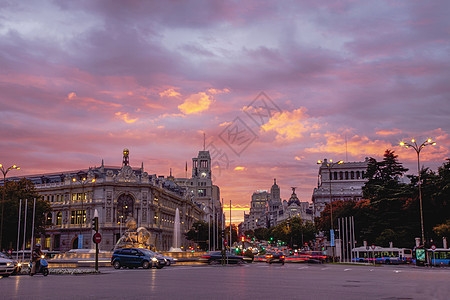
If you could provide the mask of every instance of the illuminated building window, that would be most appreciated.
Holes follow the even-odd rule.
[[[71,212],[71,224],[84,224],[86,221],[86,210],[76,210]]]

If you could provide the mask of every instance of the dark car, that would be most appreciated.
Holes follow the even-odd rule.
[[[283,253],[279,253],[279,252],[277,253],[271,253],[266,255],[266,262],[270,264],[275,263],[281,263],[283,266],[285,262],[285,256]]]
[[[213,264],[217,263],[221,263],[222,257],[222,255],[220,251],[213,251],[215,252],[210,252],[206,254],[201,256],[200,261],[207,263]],[[225,263],[232,264],[240,264],[245,263],[244,258],[241,256],[234,255],[227,252],[225,255]]]
[[[123,248],[115,251],[111,258],[111,263],[115,269],[119,269],[122,267],[135,268],[142,267],[146,269],[153,267],[159,269],[163,268],[166,264],[166,260],[161,256],[151,251],[146,249],[132,248]]]

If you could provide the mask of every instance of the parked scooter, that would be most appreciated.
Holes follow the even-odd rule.
[[[44,259],[44,255],[42,255],[40,261],[40,265],[39,270],[36,270],[36,273],[32,274],[31,272],[33,265],[32,261],[29,266],[29,275],[32,276],[35,274],[41,273],[42,274],[45,276],[47,276],[49,273],[48,266],[48,262]]]

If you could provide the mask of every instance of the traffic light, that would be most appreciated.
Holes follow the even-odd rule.
[[[94,217],[92,223],[92,228],[94,231],[98,232],[98,217]]]
[[[225,230],[222,230],[221,234],[222,238],[225,238]]]
[[[245,241],[245,237],[243,235],[241,238],[242,243],[243,242]]]

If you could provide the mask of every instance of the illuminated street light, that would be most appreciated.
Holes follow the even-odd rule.
[[[400,146],[403,146],[407,148],[411,148],[415,150],[417,154],[418,175],[419,193],[420,210],[421,222],[422,246],[423,245],[425,244],[423,214],[422,198],[421,191],[421,184],[420,163],[420,153],[422,149],[426,146],[432,145],[436,145],[436,142],[434,142],[430,139],[427,139],[426,141],[419,145],[416,143],[415,139],[411,139],[411,143],[405,142],[400,142]]]
[[[15,165],[8,167],[10,168],[5,168],[1,163],[0,165],[0,169],[3,174],[4,179],[3,182],[3,192],[1,206],[1,216],[0,235],[0,248],[2,244],[3,227],[3,223],[4,223],[3,219],[4,211],[4,207],[6,188],[6,176],[8,172],[14,169],[20,170],[19,169],[21,168]]]
[[[330,207],[331,227],[331,229],[334,233],[333,218],[333,210],[332,201],[331,182],[331,169],[335,166],[343,163],[343,161],[341,160],[337,162],[333,163],[334,162],[330,159],[328,162],[327,159],[324,159],[324,161],[318,160],[317,163],[327,168],[329,172],[329,189]],[[333,263],[335,260],[334,252],[334,248],[332,245],[332,249],[333,255],[332,254],[333,259]],[[331,235],[330,238],[331,240]]]

